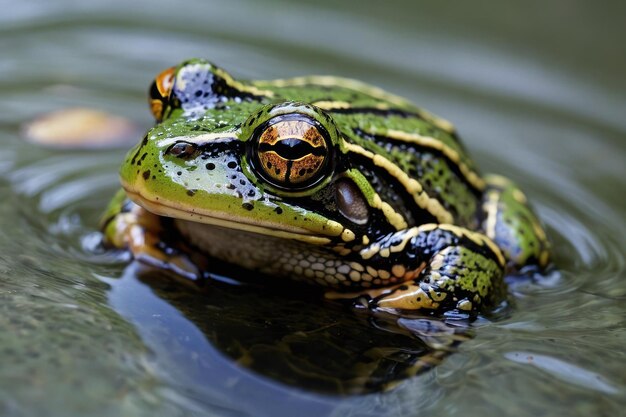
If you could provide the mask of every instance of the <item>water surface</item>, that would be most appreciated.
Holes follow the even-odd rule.
[[[0,414],[10,416],[126,415],[270,416],[557,415],[619,415],[626,405],[625,339],[625,211],[626,59],[619,41],[626,35],[624,2],[525,2],[514,6],[485,1],[437,5],[432,2],[319,2],[308,4],[283,1],[83,2],[33,0],[0,5],[0,89],[0,321]],[[145,129],[152,123],[146,102],[146,89],[155,74],[187,57],[207,57],[242,78],[279,78],[308,74],[332,74],[362,79],[402,95],[454,122],[482,170],[508,175],[521,185],[547,226],[560,272],[542,282],[513,286],[514,304],[506,316],[476,321],[470,335],[440,365],[400,382],[392,391],[337,396],[346,386],[329,379],[324,390],[318,379],[291,381],[277,377],[279,366],[318,374],[342,367],[330,360],[311,371],[311,361],[293,362],[316,354],[308,348],[291,352],[290,361],[277,362],[276,344],[260,350],[253,337],[269,335],[304,347],[312,332],[325,332],[330,347],[343,335],[347,364],[358,349],[390,332],[382,328],[363,338],[370,325],[357,316],[339,320],[345,312],[301,299],[285,301],[289,295],[266,293],[255,316],[253,295],[221,283],[208,295],[186,293],[167,281],[145,278],[119,254],[94,252],[98,217],[118,185],[116,172],[126,149],[90,150],[53,150],[26,143],[20,136],[20,126],[37,115],[70,106],[96,107],[129,118]],[[252,371],[239,358],[254,345],[256,362],[268,357],[269,369]],[[388,344],[417,350],[428,347],[404,334],[394,334]],[[299,308],[308,320],[292,320],[278,308]],[[364,332],[337,335],[324,321]],[[249,345],[233,351],[233,340],[249,340]]]

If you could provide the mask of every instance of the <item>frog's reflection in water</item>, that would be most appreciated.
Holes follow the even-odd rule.
[[[140,267],[134,262],[126,271],[121,280],[111,280],[110,300],[118,311],[137,326],[145,339],[160,339],[148,343],[150,349],[155,350],[151,343],[174,343],[182,360],[193,360],[196,366],[207,366],[207,372],[217,372],[210,362],[218,353],[229,358],[233,364],[292,387],[334,395],[362,394],[390,389],[406,379],[433,368],[456,349],[460,342],[471,338],[468,320],[445,320],[423,317],[399,317],[381,313],[374,314],[326,301],[315,289],[290,282],[276,281],[271,283],[246,280],[245,284],[224,282],[224,275],[214,275],[222,281],[211,280],[199,285],[188,285],[161,271]],[[198,383],[211,383],[229,378],[213,374],[210,379]],[[205,340],[200,343],[192,342],[198,339],[198,331]],[[177,319],[168,319],[165,315],[177,315]],[[170,307],[164,310],[162,300]],[[231,266],[221,266],[226,270]],[[155,303],[156,295],[160,302]]]

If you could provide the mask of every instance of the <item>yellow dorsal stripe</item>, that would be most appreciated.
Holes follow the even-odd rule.
[[[371,160],[375,166],[378,166],[384,169],[404,186],[408,193],[412,195],[415,201],[420,208],[424,209],[434,216],[440,223],[453,223],[453,218],[451,213],[446,210],[437,199],[431,198],[423,189],[422,185],[416,180],[410,177],[396,165],[382,156],[367,150],[360,146],[344,141],[344,146],[346,150],[363,156]]]
[[[330,76],[307,76],[288,79],[284,79],[256,82],[261,85],[265,84],[275,87],[292,87],[312,85],[312,86],[335,87],[339,87],[354,90],[365,94],[379,100],[383,100],[401,107],[410,107],[423,118],[446,132],[451,133],[456,131],[452,123],[425,110],[414,106],[406,99],[400,96],[393,94],[374,86],[355,80],[346,78]]]
[[[266,81],[261,81],[258,83],[267,84],[276,87],[287,87],[308,86],[339,87],[359,91],[376,98],[390,102],[400,106],[406,106],[411,104],[407,100],[399,96],[387,92],[381,89],[353,79],[331,76],[306,76],[302,77],[297,77],[289,79],[282,79]]]
[[[449,134],[454,133],[455,129],[453,125],[448,121],[429,112],[423,109],[413,107],[409,109],[403,108],[394,108],[387,104],[382,102],[381,102],[370,105],[365,106],[383,111],[399,110],[408,113],[413,113],[417,116],[431,123],[443,131]],[[323,100],[321,101],[313,102],[314,105],[328,111],[339,110],[343,110],[357,108],[353,104],[345,101],[331,101]],[[396,105],[400,103],[392,103]]]
[[[486,185],[483,179],[465,163],[461,160],[461,156],[458,151],[452,148],[441,141],[432,137],[424,136],[418,134],[405,132],[404,131],[389,129],[381,135],[391,139],[415,144],[436,150],[444,154],[450,160],[457,165],[461,173],[472,186],[481,191],[485,189]],[[364,131],[365,134],[376,135],[378,132],[370,131]]]
[[[248,93],[257,96],[270,97],[274,97],[274,92],[270,90],[264,90],[257,87],[251,84],[246,84],[236,80],[228,73],[220,68],[215,69],[217,75],[223,79],[226,84],[234,89],[239,91]]]
[[[381,210],[383,214],[389,223],[397,230],[407,229],[408,225],[406,221],[402,215],[394,210],[392,206],[382,200],[378,193],[374,193],[372,201],[372,207]]]
[[[484,222],[483,222],[485,233],[490,239],[494,239],[496,234],[497,214],[499,198],[499,193],[495,191],[489,191],[482,206],[483,211],[487,214]]]
[[[314,105],[324,110],[330,111],[337,110],[347,109],[351,109],[355,108],[351,103],[344,101],[319,101],[311,103]],[[392,107],[385,103],[376,103],[370,106],[365,107],[373,108],[384,111],[392,110]]]

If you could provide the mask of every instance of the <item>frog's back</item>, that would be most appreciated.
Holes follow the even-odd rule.
[[[384,200],[405,217],[409,226],[427,223],[450,223],[474,229],[478,227],[477,213],[485,184],[449,122],[413,105],[404,99],[372,86],[354,80],[325,76],[311,76],[292,79],[254,82],[256,86],[273,91],[277,97],[285,100],[302,101],[312,104],[330,113],[343,136],[354,167],[362,172]]]
[[[265,82],[243,82],[205,60],[192,59],[159,74],[150,89],[150,104],[157,123],[130,152],[119,173],[126,194],[136,205],[114,201],[104,222],[109,242],[115,247],[129,247],[137,257],[198,279],[204,275],[203,265],[195,265],[195,257],[184,257],[188,243],[213,257],[257,272],[302,280],[350,292],[346,296],[377,310],[477,311],[502,300],[504,270],[529,271],[526,267],[546,267],[549,262],[549,247],[545,233],[522,192],[506,178],[490,176],[481,179],[450,124],[400,98],[358,82],[330,77],[312,77]],[[168,227],[176,227],[175,236],[183,238],[185,247],[156,245]]]

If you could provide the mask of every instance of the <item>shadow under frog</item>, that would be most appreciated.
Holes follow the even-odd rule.
[[[336,302],[323,301],[312,287],[300,292],[302,284],[290,283],[279,286],[262,283],[263,276],[247,277],[245,281],[232,281],[229,277],[239,277],[244,271],[233,271],[232,265],[212,264],[214,273],[206,283],[190,283],[164,271],[133,262],[129,265],[120,279],[106,280],[112,285],[108,300],[116,310],[136,326],[149,347],[154,350],[159,364],[168,355],[167,375],[172,367],[187,380],[216,389],[232,390],[242,380],[263,376],[287,386],[301,389],[305,391],[344,396],[389,390],[406,379],[433,368],[456,349],[459,343],[472,337],[466,320],[445,320],[423,316],[407,317],[374,313],[366,309],[359,311]]]

